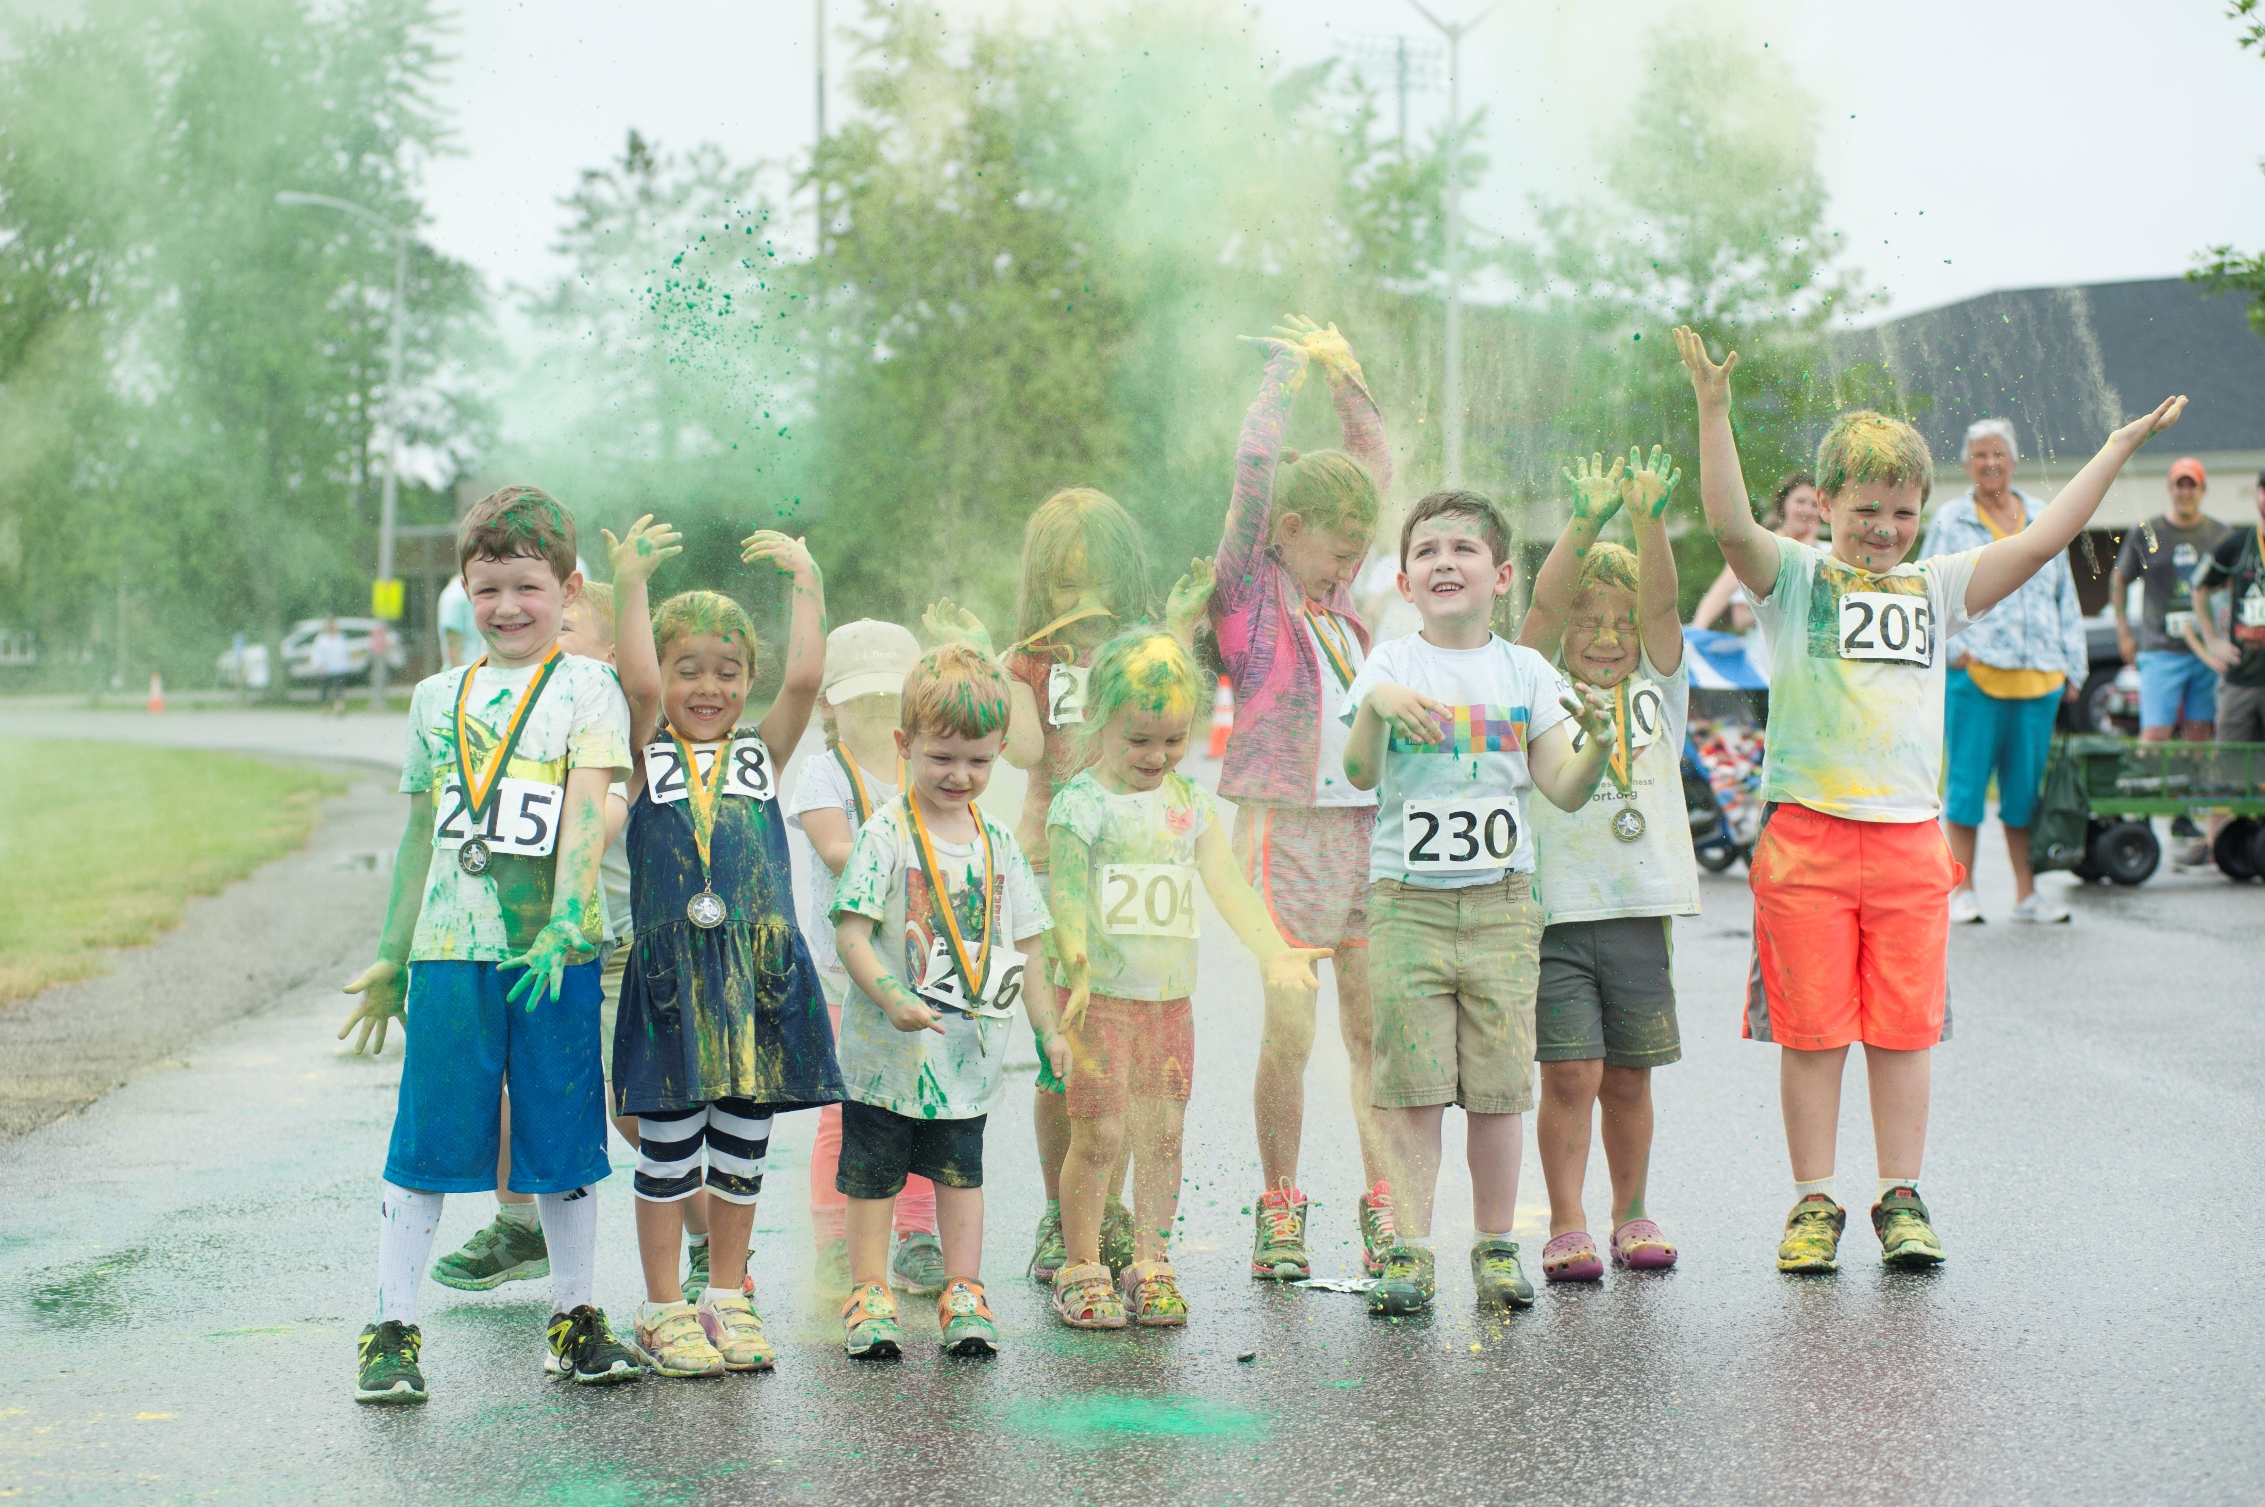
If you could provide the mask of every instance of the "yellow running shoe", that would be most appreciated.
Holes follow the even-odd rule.
[[[777,1354],[765,1335],[762,1317],[744,1293],[718,1295],[711,1289],[704,1295],[697,1309],[697,1319],[707,1339],[722,1358],[724,1369],[732,1371],[757,1371],[773,1369]]]
[[[1777,1268],[1784,1272],[1833,1272],[1837,1270],[1837,1246],[1846,1222],[1846,1211],[1827,1194],[1813,1193],[1801,1198],[1789,1215],[1777,1257]]]
[[[659,1375],[672,1378],[691,1378],[723,1375],[726,1360],[711,1342],[693,1304],[681,1301],[667,1304],[643,1303],[637,1309],[633,1332],[636,1345]]]

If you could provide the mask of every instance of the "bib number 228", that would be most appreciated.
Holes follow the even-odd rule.
[[[1931,608],[1926,598],[1892,593],[1852,592],[1842,595],[1839,616],[1839,656],[1844,659],[1904,662],[1924,667],[1933,663],[1934,640]]]
[[[1471,798],[1446,800],[1408,800],[1403,805],[1404,865],[1410,874],[1484,871],[1507,867],[1520,841],[1516,801],[1505,798]]]

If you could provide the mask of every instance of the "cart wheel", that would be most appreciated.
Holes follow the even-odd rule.
[[[2120,885],[2136,886],[2145,882],[2158,868],[2161,854],[2160,845],[2147,822],[2127,820],[2111,824],[2096,834],[2090,848],[2090,859],[2105,877]]]
[[[2212,845],[2213,858],[2220,871],[2234,882],[2243,882],[2260,877],[2260,872],[2252,856],[2256,849],[2256,840],[2263,828],[2253,818],[2241,818],[2227,822]]]
[[[2253,828],[2248,847],[2248,856],[2251,867],[2261,877],[2265,877],[2265,821],[2252,820],[2251,824]]]
[[[1711,873],[1719,874],[1729,870],[1739,857],[1739,849],[1727,843],[1714,843],[1694,850],[1699,865]]]
[[[2096,848],[2101,835],[2113,824],[2095,818],[2089,822],[2083,850],[2068,872],[2084,883],[2095,883],[2107,879],[2107,874],[2095,859]]]

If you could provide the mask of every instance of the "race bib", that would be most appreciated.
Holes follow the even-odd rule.
[[[1631,753],[1639,752],[1659,739],[1667,726],[1663,693],[1649,679],[1642,679],[1630,694],[1628,738]],[[1578,754],[1586,747],[1587,733],[1571,720],[1566,724],[1571,732],[1573,751]]]
[[[924,964],[922,981],[915,992],[931,1002],[955,1012],[1007,1017],[1019,1000],[1025,959],[1021,951],[994,943],[978,999],[972,1002],[966,998],[959,972],[953,962],[949,937],[939,934],[933,938]]]
[[[1441,800],[1407,800],[1403,806],[1404,867],[1409,874],[1470,872],[1500,869],[1508,866],[1519,842],[1518,803],[1509,797],[1478,797]]]
[[[1193,940],[1199,935],[1194,893],[1199,871],[1192,865],[1126,863],[1103,865],[1099,903],[1104,930],[1111,935],[1151,936]]]
[[[1934,653],[1934,627],[1930,605],[1925,597],[1886,593],[1848,592],[1841,597],[1838,627],[1838,654],[1842,659],[1904,662],[1924,667],[1932,664]]]
[[[554,850],[563,802],[563,787],[530,780],[503,777],[484,821],[477,828],[471,824],[462,783],[452,780],[445,786],[436,805],[435,844],[452,850],[477,836],[495,853],[532,857],[549,856]]]
[[[761,801],[775,800],[776,786],[770,755],[759,737],[743,737],[726,744],[730,761],[722,794]],[[682,758],[673,740],[649,744],[645,751],[648,792],[654,804],[668,804],[687,800],[688,792]],[[713,761],[720,749],[693,749],[700,779],[712,779]]]
[[[1048,686],[1048,722],[1056,727],[1083,723],[1084,718],[1090,668],[1056,663],[1049,667]]]
[[[2265,586],[2253,585],[2239,602],[2237,618],[2239,625],[2246,628],[2265,628]]]
[[[2191,610],[2167,612],[2164,621],[2164,631],[2167,636],[2174,639],[2181,639],[2194,627],[2195,615]]]

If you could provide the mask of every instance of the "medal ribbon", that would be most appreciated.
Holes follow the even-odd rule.
[[[1612,702],[1615,736],[1614,744],[1607,757],[1607,770],[1617,788],[1624,794],[1631,792],[1633,752],[1630,745],[1631,697],[1634,676],[1629,676],[1614,689]]]
[[[971,1009],[981,1006],[980,987],[987,974],[993,942],[993,911],[991,900],[994,866],[993,852],[987,824],[979,812],[972,811],[982,838],[984,865],[982,885],[983,931],[975,971],[971,971],[966,944],[959,930],[954,908],[917,801],[908,791],[904,799],[910,815],[922,868],[943,921],[952,960],[963,983],[963,993]]]
[[[1325,608],[1317,612],[1309,600],[1300,602],[1306,620],[1339,682],[1340,689],[1349,688],[1355,673],[1351,665],[1352,647],[1347,630],[1334,612]]]
[[[1031,635],[1008,648],[1000,658],[1041,642],[1057,631],[1072,624],[1094,616],[1113,616],[1107,607],[1098,604],[1070,611],[1056,618]],[[1069,646],[1055,646],[1063,649]]]
[[[668,734],[684,766],[688,810],[703,871],[704,888],[713,889],[708,880],[713,830],[723,787],[728,777],[732,740],[728,739],[718,746],[709,774],[704,778],[700,775],[693,749],[671,728]]]
[[[834,751],[838,762],[851,779],[857,824],[861,828],[871,817],[872,801],[859,765],[845,744],[837,744]],[[898,763],[899,789],[903,789],[906,783],[904,761],[900,755]]]
[[[487,660],[485,655],[475,662],[461,680],[455,709],[456,755],[457,772],[465,794],[468,826],[475,831],[481,826],[498,791],[500,779],[522,736],[528,716],[564,656],[555,643],[507,720],[506,732],[479,770],[473,769],[466,732],[466,704],[473,679]]]

